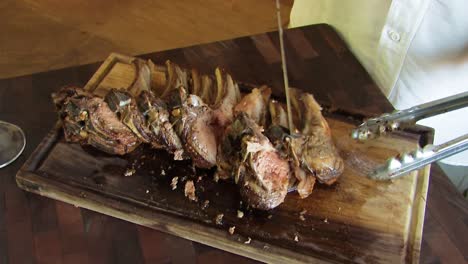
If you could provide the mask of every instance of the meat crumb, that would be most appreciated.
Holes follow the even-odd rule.
[[[149,190],[146,190],[147,195],[149,192]]]
[[[174,160],[183,160],[183,154],[184,154],[183,150],[178,150],[174,152]]]
[[[172,190],[175,190],[177,188],[178,178],[179,177],[173,177],[170,186],[171,184]]]
[[[243,218],[244,214],[242,211],[238,210],[237,211],[237,218]]]
[[[209,205],[209,200],[205,200],[201,208],[203,210],[205,210]]]
[[[294,240],[295,242],[299,242],[298,236],[296,235],[295,234]]]
[[[234,234],[235,230],[235,226],[233,226],[229,228],[229,232],[232,236]]]
[[[305,209],[301,211],[299,217],[301,221],[305,221],[306,219],[304,215],[305,214],[307,213],[307,209],[306,211]]]
[[[135,174],[136,170],[134,168],[130,168],[128,169],[124,172],[124,176],[126,177],[133,176],[131,175]]]
[[[324,223],[328,223],[328,219],[326,217],[323,221]]]
[[[224,214],[218,214],[216,217],[215,221],[217,225],[222,225],[222,222]]]
[[[250,236],[249,238],[248,236],[248,240],[243,243],[246,244],[250,244],[251,240]]]
[[[202,180],[202,177],[200,175],[197,179],[197,183],[198,182]]]
[[[161,171],[161,175],[164,175],[162,176],[166,175],[166,173],[164,169],[162,170]]]
[[[195,186],[192,180],[190,180],[186,182],[184,190],[185,196],[189,198],[189,200],[193,201],[197,201],[198,200],[196,196],[195,190]]]

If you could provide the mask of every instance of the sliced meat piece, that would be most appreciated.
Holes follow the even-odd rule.
[[[194,183],[192,180],[188,180],[185,184],[184,191],[185,197],[192,201],[198,201],[198,199],[196,195],[196,192]]]
[[[193,95],[189,95],[186,101],[183,105],[181,115],[181,121],[183,129],[181,136],[185,144],[184,143],[185,150],[191,158],[195,166],[201,168],[210,168],[216,165],[217,144],[215,128],[212,126],[213,118],[213,111],[206,105],[202,101],[198,96]]]
[[[246,113],[255,123],[265,128],[267,117],[268,108],[268,104],[271,94],[271,87],[263,86],[259,88],[254,88],[251,92],[243,97],[240,101],[234,108],[234,113],[236,114],[242,112]]]
[[[253,207],[258,209],[267,210],[274,208],[283,202],[287,193],[289,180],[289,165],[287,161],[281,158],[279,154],[272,146],[262,142],[261,144],[264,144],[261,149],[253,151],[249,156],[246,163],[241,165],[239,168],[239,183],[241,195],[248,204]]]
[[[234,117],[234,107],[240,100],[240,91],[238,85],[235,83],[230,75],[217,68],[215,72],[217,83],[217,95],[214,104],[211,106],[214,111],[214,116],[216,124],[223,130],[227,125],[231,123]]]
[[[171,116],[171,121],[177,134],[183,143],[184,151],[192,160],[195,166],[201,168],[210,168],[216,165],[217,141],[217,135],[215,127],[212,125],[213,121],[213,111],[205,104],[201,98],[195,95],[189,95],[183,87],[181,87],[172,91],[167,98]]]
[[[221,151],[226,151],[226,153],[219,157],[218,161],[224,158],[218,165],[218,175],[226,174],[227,171],[233,171],[235,181],[239,186],[242,199],[248,203],[252,207],[263,210],[271,209],[282,203],[287,193],[290,174],[290,168],[287,160],[282,158],[279,153],[273,146],[266,136],[262,135],[262,130],[246,113],[240,112],[236,117],[231,125],[227,129],[221,144]]]
[[[138,98],[138,103],[139,109],[143,114],[146,120],[146,125],[154,136],[154,139],[151,143],[153,147],[166,149],[169,153],[175,154],[175,158],[180,159],[184,157],[183,152],[184,154],[182,143],[179,137],[176,133],[170,121],[170,116],[165,102],[160,99],[155,97],[153,93],[148,91],[143,91]]]
[[[306,93],[296,89],[291,89],[291,102],[294,121],[294,133],[290,134],[286,128],[287,124],[287,115],[283,105],[273,100],[269,102],[269,109],[271,120],[271,124],[266,133],[269,138],[274,144],[281,154],[289,157],[291,167],[294,173],[295,185],[294,187],[298,192],[301,198],[308,197],[312,192],[316,179],[325,184],[333,184],[343,171],[343,161],[339,155],[331,137],[329,126],[321,113],[321,108],[311,94]]]
[[[104,100],[109,106],[112,111],[115,112],[120,121],[128,127],[139,139],[141,141],[145,143],[150,143],[154,140],[154,136],[148,128],[145,123],[145,119],[139,110],[135,98],[131,96],[131,94],[125,91],[120,91],[116,89],[111,89],[107,94]]]
[[[337,150],[331,136],[331,132],[327,122],[321,113],[321,108],[314,98],[311,94],[302,92],[296,89],[290,89],[291,103],[295,112],[299,113],[301,122],[296,122],[295,125],[300,131],[303,142],[296,147],[295,151],[299,157],[302,168],[310,171],[321,183],[330,184],[334,183],[344,170],[344,163]]]
[[[54,101],[59,109],[59,117],[62,122],[65,136],[65,139],[69,142],[77,142],[86,145],[91,145],[100,150],[110,154],[115,154],[122,155],[132,151],[141,143],[130,129],[125,126],[110,109],[107,104],[102,98],[94,97],[80,88],[73,88],[67,87],[52,95]]]
[[[86,130],[88,134],[88,141],[87,143],[107,153],[123,155],[132,151],[141,143],[134,134],[119,121],[114,113],[110,109],[106,103],[100,98],[95,97],[90,100],[88,106],[89,120],[86,124]]]

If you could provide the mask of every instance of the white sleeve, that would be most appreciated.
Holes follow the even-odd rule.
[[[395,107],[401,109],[463,92],[468,90],[468,18],[466,14],[467,4],[466,0],[446,0],[444,1],[430,1],[429,7],[409,49],[398,79],[389,95],[389,99]],[[468,107],[421,121],[418,123],[435,128],[435,144],[439,144],[464,134],[468,133]],[[442,162],[454,165],[468,166],[468,150],[457,155],[447,158]]]

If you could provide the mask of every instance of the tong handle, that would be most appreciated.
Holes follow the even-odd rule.
[[[391,131],[409,126],[414,124],[419,120],[446,112],[456,110],[468,106],[468,91],[462,93],[426,103],[402,110],[394,112],[390,114],[384,114],[379,117],[368,119],[352,132],[352,137],[359,140],[366,140],[370,138],[374,138],[389,131]]]
[[[456,154],[463,151],[468,150],[468,134],[464,135],[439,145],[426,145],[423,149],[419,148],[413,151],[401,154],[399,156],[391,158],[383,165],[374,170],[369,176],[370,178],[378,180],[389,180],[398,178],[414,170],[419,169],[429,164]]]

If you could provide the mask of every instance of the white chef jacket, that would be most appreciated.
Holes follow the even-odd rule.
[[[335,0],[295,0],[290,18],[290,27],[321,23],[328,23],[337,30],[395,108],[402,109],[437,99],[463,92],[468,90],[468,0],[355,0],[351,1]],[[438,116],[419,121],[420,124],[435,128],[435,145],[468,133],[468,107]],[[449,164],[468,166],[468,150],[442,161]]]

